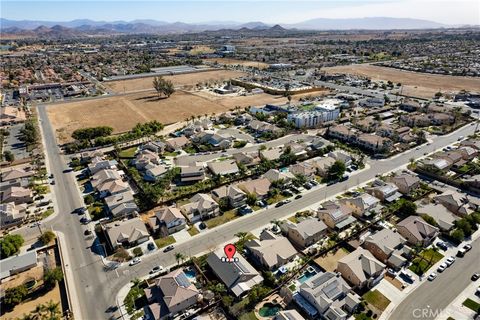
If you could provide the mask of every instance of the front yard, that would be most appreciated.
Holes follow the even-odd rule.
[[[236,215],[236,210],[231,210],[224,212],[223,215],[215,217],[206,221],[205,222],[205,223],[209,229],[210,229],[223,224],[227,222],[235,219],[238,218],[237,213]]]
[[[467,298],[463,303],[464,306],[476,312],[479,312],[480,310],[480,304],[469,298]]]
[[[419,254],[417,258],[414,259],[409,269],[419,276],[423,275],[430,267],[439,261],[444,257],[441,253],[430,248],[423,251]]]
[[[390,300],[384,296],[381,292],[377,290],[373,290],[368,292],[363,295],[364,300],[373,306],[377,309],[381,311],[384,311],[390,303]]]
[[[159,248],[165,247],[176,242],[175,238],[171,235],[163,238],[156,239],[155,242],[158,248]]]

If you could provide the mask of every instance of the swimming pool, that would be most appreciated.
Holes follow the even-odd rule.
[[[191,279],[195,279],[196,277],[196,273],[195,271],[190,269],[186,269],[185,271],[184,269],[184,272],[187,278]]]
[[[306,281],[310,278],[317,274],[317,272],[312,272],[306,271],[306,273],[305,271],[303,275],[302,273],[302,276],[298,278],[298,281],[303,284]]]
[[[277,315],[281,309],[281,306],[277,304],[267,303],[265,303],[259,310],[259,315],[263,317],[272,317]]]

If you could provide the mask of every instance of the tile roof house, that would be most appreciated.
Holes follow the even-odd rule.
[[[184,136],[179,136],[181,137],[177,137],[169,139],[165,141],[166,147],[169,151],[175,151],[180,150],[186,145],[189,143],[189,139]]]
[[[390,181],[396,185],[400,193],[407,195],[414,191],[415,190],[420,187],[420,179],[417,177],[410,174],[407,174],[403,173],[399,175],[396,175],[390,178]]]
[[[336,125],[329,127],[327,130],[327,135],[334,138],[338,139],[342,141],[350,141],[355,139],[357,134],[355,129],[353,129],[344,125]]]
[[[104,199],[107,206],[111,213],[117,212],[116,208],[120,206],[128,204],[125,208],[129,208],[132,210],[123,210],[117,214],[131,214],[140,211],[136,204],[131,190],[126,190],[126,191],[109,196]]]
[[[392,142],[390,139],[372,134],[362,134],[357,137],[357,144],[366,149],[371,151],[378,152],[389,152],[392,146]]]
[[[166,148],[166,144],[162,141],[158,140],[156,141],[151,141],[140,146],[140,149],[143,150],[149,150],[158,154],[164,152]]]
[[[176,315],[194,306],[199,300],[200,293],[193,283],[192,284],[182,269],[177,269],[164,276],[162,276],[156,280],[155,284],[145,289],[144,289],[147,300],[149,304],[148,306],[155,320],[171,319]]]
[[[366,193],[364,193],[359,196],[354,198],[340,199],[339,202],[351,208],[355,216],[360,217],[368,217],[372,215],[371,211],[375,209],[380,202],[380,200],[373,196]]]
[[[144,176],[143,174],[143,179],[146,181],[154,182],[158,180],[169,171],[168,167],[167,167],[163,165],[159,165],[147,164],[144,169],[145,169]]]
[[[33,193],[31,189],[22,187],[12,186],[2,192],[1,197],[1,202],[4,203],[13,202],[18,205],[19,204],[31,202],[33,201]]]
[[[126,247],[131,247],[145,242],[149,240],[149,234],[143,221],[139,218],[132,218],[134,219],[119,221],[115,221],[105,224],[102,226],[109,244],[113,250],[121,246]]]
[[[1,229],[7,228],[21,224],[26,218],[27,215],[26,210],[26,204],[16,205],[13,202],[9,203],[5,203],[1,202],[0,205],[0,225]]]
[[[417,216],[410,216],[397,224],[397,230],[403,237],[407,239],[408,243],[415,245],[428,246],[434,239],[439,233],[439,229],[431,225],[426,222],[421,218]]]
[[[391,203],[401,197],[402,194],[399,192],[398,188],[395,184],[391,183],[382,183],[382,185],[379,185],[371,188],[367,188],[367,192],[383,202]]]
[[[246,203],[246,194],[238,186],[234,185],[229,185],[227,186],[223,186],[213,190],[211,193],[214,200],[218,202],[220,199],[227,198],[229,205],[233,208],[238,208]]]
[[[246,166],[250,166],[258,164],[261,161],[258,152],[253,152],[255,153],[236,153],[232,155],[234,159],[235,159],[237,163],[240,163]]]
[[[324,237],[327,233],[328,229],[327,225],[321,220],[317,218],[307,218],[295,224],[287,220],[281,228],[286,229],[286,233],[289,240],[296,245],[301,248],[305,248],[310,246],[314,244]]]
[[[368,251],[360,247],[338,261],[337,269],[342,275],[344,279],[356,287],[362,288],[366,287],[370,288],[374,286],[383,278],[385,265],[379,261]]]
[[[235,161],[236,160],[224,160],[226,161],[210,162],[207,165],[210,171],[215,175],[220,175],[235,174],[239,172],[239,169]]]
[[[148,149],[144,149],[137,152],[137,153],[132,161],[132,162],[135,166],[137,170],[143,170],[149,164],[160,165],[161,162],[158,154]]]
[[[417,212],[419,216],[426,214],[432,217],[435,221],[439,229],[446,231],[451,230],[454,226],[455,221],[460,219],[460,216],[458,216],[441,204],[437,202],[435,203],[430,203],[424,204],[421,202],[417,208]]]
[[[315,167],[312,163],[307,161],[302,161],[304,162],[299,162],[290,166],[289,168],[289,172],[295,175],[302,175],[308,177],[315,175],[317,171]]]
[[[472,208],[469,204],[469,198],[467,195],[460,193],[456,191],[447,191],[433,198],[434,201],[441,204],[453,213],[461,217],[470,214],[474,211],[474,207]]]
[[[264,178],[257,178],[259,179],[250,180],[242,183],[238,185],[238,187],[248,194],[252,194],[256,195],[257,199],[264,199],[268,194],[270,187],[271,184],[268,179]]]
[[[154,211],[154,216],[149,218],[148,222],[150,226],[154,233],[159,233],[163,236],[167,236],[185,228],[186,223],[186,219],[178,208],[172,207],[162,207]]]
[[[336,159],[332,157],[327,156],[323,157],[317,157],[306,161],[309,162],[316,169],[316,173],[321,176],[324,177],[327,175],[328,171],[329,168],[335,163]]]
[[[181,167],[181,171],[180,176],[181,182],[190,182],[188,183],[194,182],[201,181],[205,179],[205,168],[202,166],[191,166],[187,167]]]
[[[294,295],[294,300],[310,317],[335,320],[347,320],[349,313],[352,313],[360,302],[360,297],[352,291],[350,287],[338,273],[326,272],[317,274],[306,281],[300,286],[298,295]]]
[[[238,254],[234,257],[239,259],[238,261],[228,262],[223,262],[221,258],[225,258],[223,248],[209,254],[207,258],[207,262],[213,272],[237,298],[244,295],[250,291],[252,287],[263,282],[263,278],[254,267],[249,264],[242,255]]]
[[[108,160],[103,157],[97,156],[93,158],[88,166],[88,169],[90,173],[90,174],[94,175],[99,172],[99,171],[108,169],[112,170],[116,170],[116,165],[118,164],[116,160]]]
[[[288,240],[288,239],[282,236],[277,236],[270,231],[264,230],[260,235],[260,240],[255,239],[245,242],[245,248],[246,248],[257,265],[261,265],[268,270],[273,270],[278,268],[293,260],[297,253],[295,249]]]
[[[262,157],[268,160],[275,161],[273,160],[278,160],[281,156],[283,152],[282,149],[278,148],[270,148],[272,149],[268,149],[259,151],[261,157]]]
[[[286,184],[295,177],[294,176],[293,174],[289,172],[283,172],[276,169],[270,169],[270,170],[263,174],[262,177],[268,179],[270,183],[281,180]]]
[[[216,216],[220,213],[219,206],[208,194],[198,193],[189,199],[189,203],[186,204],[180,207],[180,209],[188,218],[190,222],[196,222],[200,220],[204,220]]]
[[[344,229],[348,227],[353,223],[357,221],[352,215],[352,210],[347,206],[342,204],[338,205],[332,202],[328,202],[323,204],[323,208],[317,210],[317,215],[326,225],[332,229],[339,231]]]
[[[373,254],[378,260],[387,265],[396,269],[401,268],[407,261],[402,255],[404,252],[404,248],[407,240],[401,236],[397,231],[385,228],[367,237],[363,243],[363,247]]]
[[[27,178],[33,176],[35,172],[32,170],[13,168],[15,169],[6,170],[1,173],[1,181],[9,181],[18,179],[23,178]]]

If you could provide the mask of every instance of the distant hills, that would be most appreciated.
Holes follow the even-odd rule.
[[[10,34],[33,36],[76,36],[102,34],[132,34],[139,33],[156,34],[189,33],[208,31],[216,31],[225,29],[232,30],[271,30],[277,32],[288,30],[378,30],[405,29],[428,29],[452,27],[448,25],[426,20],[403,18],[374,17],[370,18],[329,19],[325,18],[314,19],[292,24],[282,24],[270,25],[259,21],[244,23],[229,21],[217,21],[198,23],[169,22],[153,20],[111,21],[97,21],[86,19],[79,19],[65,22],[57,21],[11,20],[0,18],[0,28],[4,37]]]

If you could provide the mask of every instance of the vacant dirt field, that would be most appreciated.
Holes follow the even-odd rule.
[[[480,87],[480,78],[452,76],[437,75],[398,70],[396,69],[371,65],[365,64],[357,64],[353,65],[339,66],[321,69],[329,73],[342,73],[360,75],[370,77],[374,80],[389,80],[395,83],[401,82],[403,86],[403,90],[402,94],[422,98],[432,98],[436,92],[441,91],[446,93],[459,91],[463,89],[470,91],[477,91]]]
[[[216,62],[223,65],[238,65],[250,67],[256,67],[260,69],[263,69],[268,67],[269,65],[265,63],[262,62],[252,61],[241,60],[228,58],[212,58],[210,59],[205,59],[202,61],[207,62],[214,63]]]
[[[341,249],[338,250],[333,252],[329,252],[328,254],[318,258],[314,260],[315,263],[327,271],[333,272],[337,267],[337,261],[349,254],[347,250]]]
[[[243,72],[227,70],[211,70],[213,71],[208,71],[168,76],[164,76],[164,78],[173,82],[176,87],[193,87],[198,83],[222,81],[246,75]],[[124,92],[132,92],[142,90],[150,89],[154,90],[152,85],[153,77],[147,77],[145,78],[140,78],[128,80],[122,80],[103,83],[115,92],[123,93]]]

